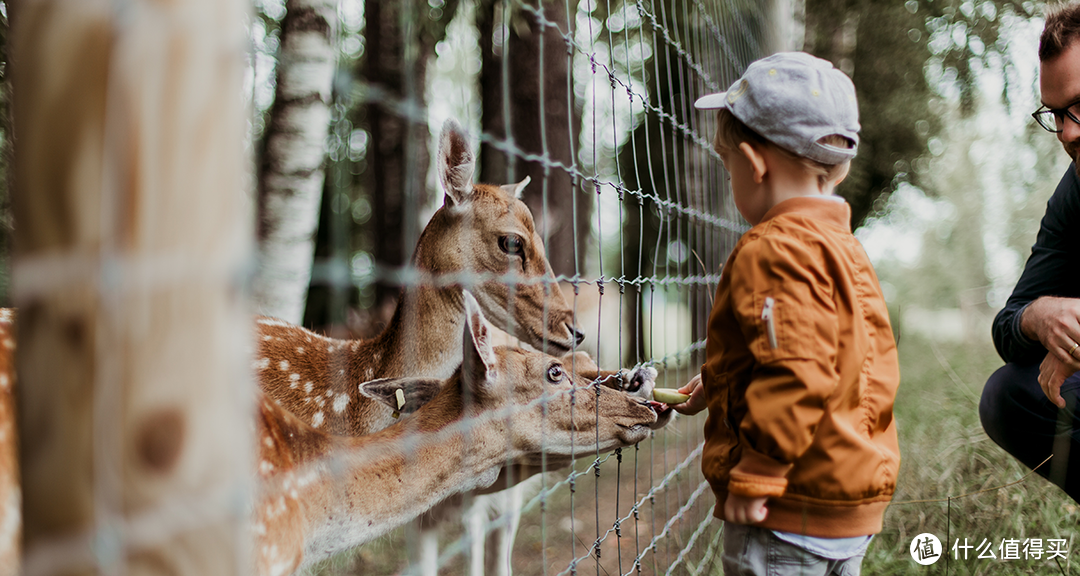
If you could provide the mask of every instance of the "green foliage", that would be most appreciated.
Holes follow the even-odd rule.
[[[1035,3],[1010,0],[906,0],[807,0],[805,50],[831,61],[853,77],[859,97],[862,128],[860,150],[847,180],[837,190],[852,205],[852,226],[861,226],[867,217],[880,212],[888,195],[901,183],[908,182],[933,194],[933,188],[925,185],[926,172],[919,169],[920,159],[928,154],[927,144],[944,128],[935,84],[943,80],[958,90],[961,117],[968,117],[975,112],[978,72],[1001,64],[1005,79],[1000,97],[1008,104],[1012,92],[1019,88],[1013,83],[1006,31],[1008,21],[1035,16]]]

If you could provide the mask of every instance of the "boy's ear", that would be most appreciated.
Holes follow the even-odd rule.
[[[738,148],[746,157],[750,163],[753,171],[754,182],[758,184],[762,183],[764,178],[768,171],[764,156],[761,152],[748,142],[743,142],[739,144]]]
[[[837,186],[844,181],[850,172],[851,163],[852,162],[848,161],[837,176],[833,179],[833,187]]]

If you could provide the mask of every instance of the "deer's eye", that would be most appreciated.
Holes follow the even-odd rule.
[[[556,364],[549,367],[547,373],[547,377],[550,382],[555,383],[562,381],[564,374],[563,368],[559,365]]]
[[[499,236],[498,243],[500,250],[509,255],[514,256],[523,256],[524,250],[524,240],[520,237],[516,235],[508,235],[504,236]]]

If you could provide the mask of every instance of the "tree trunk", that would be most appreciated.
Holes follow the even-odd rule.
[[[523,159],[519,154],[509,154],[484,141],[480,153],[480,181],[497,184],[516,182],[530,176],[531,182],[523,196],[544,236],[548,258],[556,274],[571,277],[584,270],[585,256],[589,238],[592,197],[579,189],[581,185],[565,168],[573,166],[580,119],[577,109],[570,99],[570,58],[562,32],[568,29],[565,1],[541,2],[545,18],[560,28],[541,26],[535,14],[509,2],[486,0],[476,7],[482,57],[481,86],[483,131],[500,141],[507,140],[527,155],[547,156],[547,162]]]
[[[412,247],[418,238],[418,191],[423,188],[429,159],[427,148],[428,132],[426,124],[404,117],[387,107],[385,101],[370,103],[367,115],[371,137],[369,147],[370,195],[374,217],[370,221],[374,239],[373,256],[378,265],[393,268],[403,265],[410,257]],[[386,2],[382,0],[367,0],[366,7],[368,51],[364,75],[371,81],[379,85],[396,99],[412,99],[423,104],[429,50],[415,34],[406,36],[404,25],[422,16],[416,13],[415,2]],[[395,301],[401,287],[380,280],[375,287],[375,310],[384,309],[387,301]],[[410,42],[422,44],[407,51]]]
[[[260,257],[258,271],[254,283],[253,298],[260,312],[296,324],[302,320],[314,253],[314,238],[325,176],[324,162],[330,115],[331,93],[337,58],[336,46],[337,0],[288,0],[282,24],[280,55],[276,73],[276,96],[270,115],[259,174],[258,199],[258,237]]]
[[[14,300],[18,306],[19,423],[26,574],[248,574],[245,506],[241,495],[251,476],[251,409],[246,354],[251,322],[237,292],[252,230],[243,191],[245,113],[241,97],[246,42],[243,0],[132,1],[121,10],[108,0],[41,0],[13,6],[12,66],[16,141],[13,204],[15,213]]]

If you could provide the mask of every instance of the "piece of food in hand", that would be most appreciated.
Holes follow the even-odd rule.
[[[668,404],[680,404],[690,399],[691,395],[680,393],[676,389],[664,388],[655,388],[652,393],[654,400]]]

